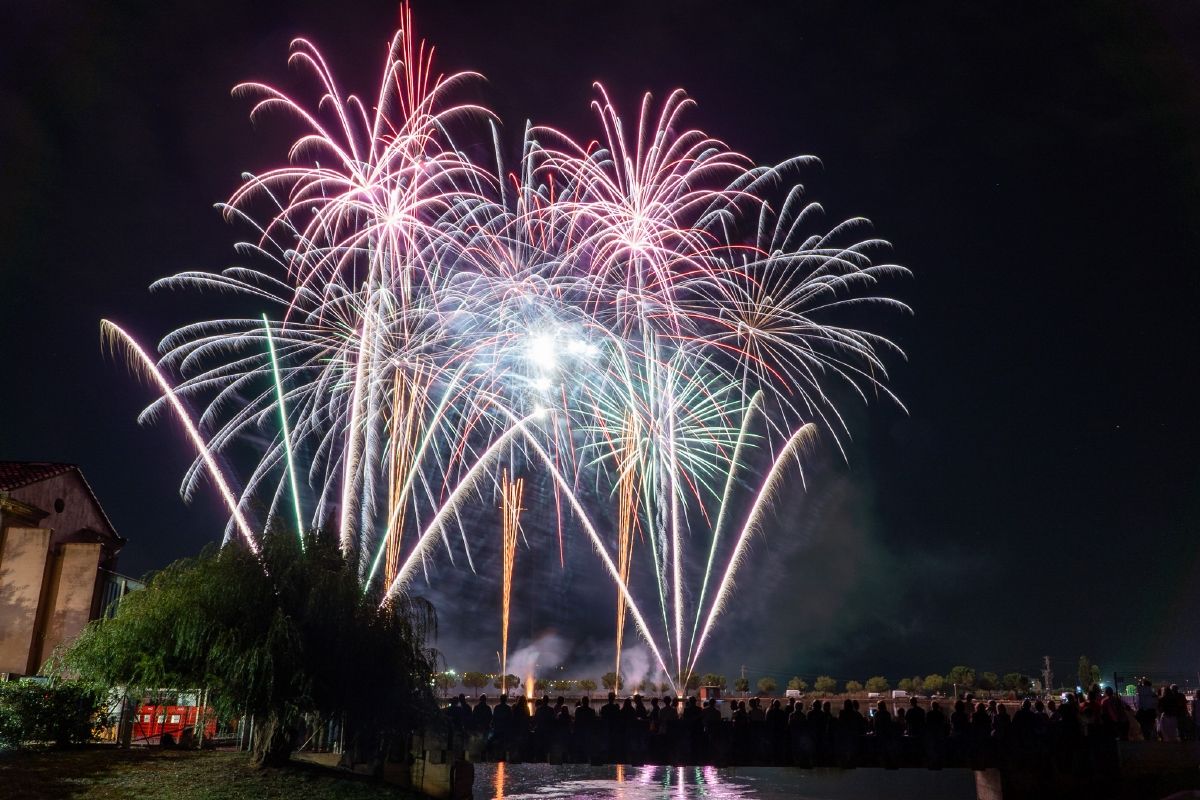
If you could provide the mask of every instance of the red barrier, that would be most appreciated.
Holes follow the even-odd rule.
[[[185,729],[194,731],[200,708],[196,706],[160,706],[147,704],[139,706],[133,728],[133,739],[143,741],[160,738],[168,733],[178,742]],[[204,708],[204,736],[209,738],[216,736],[217,728],[215,716],[211,708]]]

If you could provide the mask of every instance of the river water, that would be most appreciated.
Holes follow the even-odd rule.
[[[974,800],[976,793],[973,772],[965,769],[934,771],[911,769],[888,771],[880,769],[837,770],[741,767],[735,768],[607,765],[475,764],[474,797],[478,800],[555,800],[573,798],[596,800],[751,800],[866,800],[885,796],[890,800]]]

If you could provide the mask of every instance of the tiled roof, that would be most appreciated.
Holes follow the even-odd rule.
[[[0,492],[16,489],[73,471],[77,472],[101,517],[108,527],[108,533],[121,540],[91,487],[77,465],[68,463],[21,461],[0,461]]]
[[[64,463],[44,462],[32,462],[0,461],[0,490],[11,490],[32,484],[77,469],[76,465]]]

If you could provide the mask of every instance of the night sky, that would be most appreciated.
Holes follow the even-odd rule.
[[[475,69],[489,78],[476,92],[516,134],[527,117],[591,135],[591,81],[602,80],[630,112],[641,92],[685,87],[700,104],[689,120],[764,164],[803,152],[821,157],[803,180],[834,220],[866,215],[916,277],[888,287],[917,313],[878,322],[910,356],[894,365],[892,385],[910,413],[884,402],[849,411],[854,437],[844,462],[826,439],[805,495],[789,493],[768,533],[756,543],[733,610],[701,666],[730,673],[855,677],[943,672],[954,664],[1033,673],[1046,653],[1068,674],[1081,653],[1111,670],[1146,669],[1194,675],[1199,661],[1200,423],[1194,409],[1200,240],[1200,5],[1182,2],[1031,3],[950,1],[922,4],[823,2],[415,2],[418,32],[435,43],[443,70]],[[187,506],[177,491],[192,454],[175,422],[135,423],[153,392],[101,348],[98,320],[112,317],[147,342],[221,307],[220,297],[147,291],[151,280],[186,269],[219,269],[234,262],[233,243],[243,236],[211,208],[237,186],[240,172],[279,164],[294,127],[278,120],[255,127],[229,89],[245,78],[296,86],[285,64],[288,40],[302,34],[318,43],[345,85],[370,95],[398,10],[393,2],[27,3],[0,35],[0,318],[4,330],[0,458],[79,462],[127,545],[120,569],[136,576],[219,539],[225,517],[208,486]],[[573,664],[606,651],[606,615],[571,612],[613,603],[581,544],[568,577],[548,546],[519,554],[518,640],[553,631],[569,642]],[[495,603],[492,590],[441,564],[434,574],[444,650],[455,667],[491,669],[493,634],[478,611]]]

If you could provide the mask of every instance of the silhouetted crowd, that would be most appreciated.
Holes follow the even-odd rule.
[[[494,707],[483,694],[472,706],[462,694],[445,708],[451,749],[469,752],[471,759],[587,763],[722,764],[747,765],[929,767],[969,766],[977,769],[1018,764],[1049,769],[1102,771],[1116,767],[1117,741],[1135,739],[1177,740],[1196,736],[1195,720],[1177,686],[1156,691],[1147,684],[1139,689],[1137,711],[1109,689],[1094,688],[1085,695],[1068,694],[1062,702],[1026,700],[1012,710],[1001,701],[978,701],[969,694],[947,704],[915,698],[861,708],[858,700],[846,699],[836,706],[829,700],[727,700],[729,715],[723,715],[716,701],[671,697],[643,699],[639,694],[619,701],[613,692],[597,709],[586,696],[570,706],[562,695],[553,702],[548,695],[529,704],[524,696],[511,703],[505,696]]]

